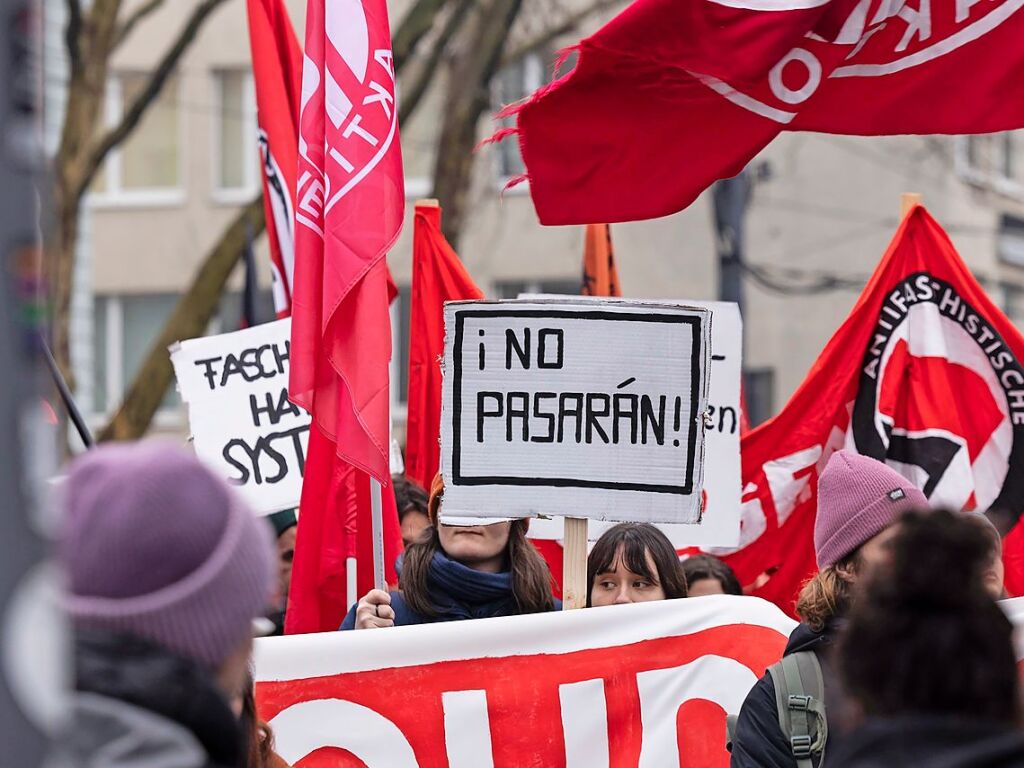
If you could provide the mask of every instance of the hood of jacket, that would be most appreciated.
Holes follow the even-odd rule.
[[[799,624],[791,634],[784,652],[784,656],[802,651],[813,651],[821,653],[834,642],[842,626],[844,619],[833,619],[820,631],[815,631],[803,623]]]
[[[832,768],[886,768],[890,766],[911,765],[920,768],[1002,768],[1010,766],[1024,766],[1024,734],[1006,725],[949,716],[909,715],[895,718],[869,720],[844,738],[840,750],[828,755],[828,765]]]
[[[169,768],[233,768],[239,764],[243,740],[240,724],[214,682],[212,674],[191,660],[178,657],[138,638],[105,632],[80,631],[75,639],[76,689],[72,706],[72,721],[63,745],[73,765],[91,768],[148,768],[157,764]]]

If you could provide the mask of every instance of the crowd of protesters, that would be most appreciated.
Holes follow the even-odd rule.
[[[876,766],[1024,766],[1024,739],[1011,625],[995,602],[1003,593],[999,535],[984,516],[931,510],[918,488],[881,462],[842,450],[833,455],[819,478],[814,543],[819,572],[806,583],[795,607],[801,619],[783,656],[753,687],[730,731],[731,764],[738,768],[872,768]],[[54,765],[120,768],[288,768],[273,750],[273,733],[257,714],[249,659],[254,635],[282,632],[298,523],[295,509],[261,519],[191,454],[161,443],[100,447],[74,462],[61,490],[63,519],[57,554],[68,581],[64,602],[75,631],[75,691],[71,723],[55,752]],[[399,477],[395,491],[405,550],[398,564],[399,584],[390,592],[372,590],[353,606],[340,629],[369,629],[560,610],[547,565],[527,538],[529,519],[456,526],[443,523],[444,486],[438,477],[428,491]],[[625,603],[743,594],[737,577],[722,561],[704,554],[681,559],[669,539],[652,524],[622,523],[610,528],[593,546],[588,561],[587,607],[604,610]]]

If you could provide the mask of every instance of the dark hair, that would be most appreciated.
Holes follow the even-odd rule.
[[[410,512],[415,511],[427,515],[428,495],[425,489],[405,475],[394,475],[393,480],[393,485],[399,522]]]
[[[587,607],[591,606],[591,594],[597,576],[610,570],[620,546],[623,551],[623,562],[628,569],[661,586],[668,600],[687,596],[687,581],[674,548],[666,536],[656,527],[648,523],[620,523],[606,531],[595,544],[588,558],[587,567],[588,586],[587,593]],[[647,562],[648,552],[653,560],[657,573],[652,573]]]
[[[526,538],[527,520],[513,520],[510,527],[507,554],[508,567],[511,572],[513,593],[517,604],[519,614],[546,612],[554,609],[551,574],[545,561]],[[428,588],[428,574],[435,552],[443,551],[436,526],[429,526],[420,537],[406,548],[400,575],[400,588],[406,602],[415,612],[427,617],[436,617],[438,612],[430,599]]]
[[[238,768],[264,768],[269,765],[274,745],[274,737],[270,726],[265,722],[259,719],[255,704],[254,685],[250,674],[242,693],[242,704],[240,720],[244,741],[242,756],[243,764]]]
[[[711,555],[699,554],[690,557],[682,561],[682,567],[688,587],[699,580],[710,579],[717,581],[721,586],[725,594],[736,595],[742,595],[743,591],[739,581],[734,572],[726,563]]]
[[[1018,680],[1011,623],[985,589],[983,575],[991,557],[991,543],[982,528],[960,514],[944,511],[907,513],[892,543],[892,559],[869,574],[850,610],[848,625],[838,641],[839,667],[846,689],[868,717],[919,713],[956,715],[1010,724],[1019,722]]]

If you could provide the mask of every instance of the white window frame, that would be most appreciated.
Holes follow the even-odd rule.
[[[177,89],[178,117],[178,183],[176,187],[144,189],[123,189],[122,184],[122,153],[120,145],[110,151],[104,161],[103,169],[107,186],[103,191],[90,193],[88,199],[91,206],[99,209],[110,208],[157,208],[182,206],[186,201],[185,124],[185,111],[182,107],[181,96],[182,81],[180,77],[173,80],[173,86]],[[134,72],[112,73],[108,79],[105,91],[103,109],[105,126],[109,128],[117,125],[123,115],[123,76]],[[165,83],[164,87],[173,87]]]
[[[1017,201],[1024,201],[1024,181],[1011,178],[1004,173],[1005,159],[1005,151],[1003,143],[1006,139],[1006,132],[975,136],[958,136],[955,145],[955,169],[959,178],[970,185],[989,190]],[[984,153],[980,166],[970,163],[968,148],[970,140],[984,138],[988,139],[981,147]]]
[[[251,70],[224,68],[217,68],[211,71],[212,87],[216,106],[213,113],[211,143],[211,199],[216,204],[233,206],[249,202],[262,183],[259,160],[258,131],[258,122],[253,74]],[[223,185],[220,177],[221,167],[221,137],[224,82],[222,76],[226,73],[241,73],[243,77],[243,110],[248,110],[249,114],[243,115],[243,155],[251,160],[243,165],[244,180],[241,187],[228,187]]]
[[[1024,199],[1024,180],[1017,179],[1006,172],[1006,152],[1007,144],[1012,142],[1012,134],[1017,132],[1004,132],[995,135],[995,150],[993,154],[993,169],[994,185],[997,191],[1003,194],[1016,199]],[[1018,146],[1017,151],[1023,151],[1024,147]]]

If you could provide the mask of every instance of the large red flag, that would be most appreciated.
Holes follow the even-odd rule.
[[[482,299],[483,295],[442,233],[441,228],[441,208],[435,204],[418,204],[415,209],[412,272],[412,295],[410,321],[406,474],[425,488],[429,487],[438,470],[442,377],[439,359],[444,349],[444,329],[443,306],[445,301]]]
[[[712,181],[733,176],[782,130],[871,135],[911,133],[981,133],[1024,127],[1024,102],[1019,85],[1024,79],[1024,0],[707,0],[636,0],[601,30],[578,44],[579,59],[573,71],[502,114],[518,113],[518,134],[535,205],[542,224],[564,224],[642,219],[666,215],[687,207]]]
[[[247,4],[255,91],[257,103],[265,212],[273,279],[273,295],[278,317],[286,316],[290,313],[294,267],[294,219],[302,55],[290,18],[282,0],[248,0]]]
[[[309,1],[299,131],[290,397],[310,412],[313,418],[300,510],[304,522],[299,528],[286,631],[290,633],[330,629],[335,618],[322,610],[319,581],[323,576],[321,555],[328,543],[315,535],[326,526],[308,521],[312,516],[324,521],[339,511],[331,503],[331,490],[349,465],[389,486],[390,400],[388,372],[391,350],[386,253],[398,237],[404,213],[404,186],[394,97],[395,85],[387,11],[384,0]],[[392,566],[396,548],[385,530],[385,565]],[[356,521],[356,531],[369,531],[369,519]],[[366,504],[347,507],[366,511]]]
[[[818,476],[833,451],[845,447],[887,462],[921,487],[934,506],[985,511],[1004,532],[1015,526],[1024,506],[1024,337],[991,301],[960,258],[946,234],[923,207],[916,207],[905,219],[857,303],[781,414],[742,438],[743,517],[741,549],[726,559],[746,585],[769,573],[771,577],[755,593],[791,612],[798,588],[815,570],[813,534]],[[1017,592],[1024,584],[1016,542],[1022,535],[1019,525],[1007,541],[1008,587]]]

